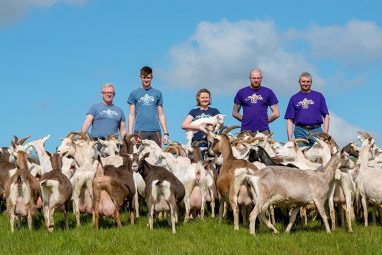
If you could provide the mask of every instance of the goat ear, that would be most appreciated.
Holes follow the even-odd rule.
[[[50,138],[50,134],[49,134],[42,139],[42,141],[44,145],[46,141]]]

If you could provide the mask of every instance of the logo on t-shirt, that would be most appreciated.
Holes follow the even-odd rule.
[[[297,107],[300,106],[304,109],[308,109],[309,107],[309,105],[313,105],[314,103],[315,102],[311,99],[304,98],[302,101],[298,102]]]
[[[262,102],[263,99],[261,95],[258,95],[255,93],[253,94],[252,95],[247,97],[245,100],[245,101],[249,101],[250,100],[252,104],[256,104],[258,100],[261,100]]]
[[[100,115],[104,115],[108,118],[115,118],[113,117],[118,116],[118,113],[115,111],[113,111],[109,109],[103,111],[102,112],[101,110]]]
[[[209,114],[202,113],[202,114],[195,116],[195,120],[204,118],[208,118],[213,117]]]
[[[145,96],[141,97],[138,101],[138,103],[142,103],[144,105],[151,105],[154,101],[155,100],[153,96],[149,96],[147,93]]]

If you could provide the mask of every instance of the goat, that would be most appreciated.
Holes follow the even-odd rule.
[[[234,221],[234,230],[239,230],[239,205],[241,204],[245,206],[253,205],[252,201],[253,199],[251,194],[248,189],[248,185],[246,181],[246,177],[255,173],[258,169],[257,167],[248,161],[234,158],[230,144],[229,138],[226,134],[216,135],[210,133],[207,135],[214,138],[213,144],[211,145],[210,154],[222,153],[223,157],[223,162],[216,182],[218,191],[221,198],[221,201],[219,210],[220,220],[223,221],[223,211],[224,203],[229,203],[233,211]]]
[[[375,146],[375,141],[369,134],[365,133],[365,139],[362,144],[361,151],[359,155],[360,166],[356,174],[356,183],[357,187],[361,200],[363,211],[364,221],[364,225],[368,227],[368,211],[367,204],[370,203],[375,207],[381,207],[382,203],[382,182],[381,184],[382,176],[382,169],[374,168],[368,166],[368,160],[369,152],[374,149],[373,146]],[[373,221],[375,221],[375,216],[373,216]]]
[[[38,183],[34,176],[31,175],[28,169],[27,162],[28,154],[23,151],[17,151],[17,159],[16,163],[18,168],[13,176],[9,178],[5,186],[5,195],[7,207],[7,213],[9,217],[11,228],[11,232],[14,233],[14,222],[16,215],[20,216],[27,217],[28,224],[29,230],[32,230],[32,223],[33,217],[36,213],[36,205],[40,192],[40,188]]]
[[[50,158],[52,170],[44,173],[41,177],[40,181],[41,191],[43,202],[43,210],[45,221],[47,227],[49,232],[52,232],[54,229],[54,213],[55,209],[63,207],[64,216],[65,224],[65,228],[68,229],[69,227],[69,221],[68,217],[69,209],[69,205],[72,195],[73,189],[70,180],[61,172],[62,164],[62,158],[57,154],[53,154]]]
[[[147,153],[140,158],[137,171],[141,174],[146,183],[145,194],[145,198],[148,209],[148,218],[149,228],[153,230],[153,221],[154,213],[157,213],[165,211],[170,212],[172,230],[172,234],[176,233],[175,225],[178,220],[178,206],[181,201],[183,201],[185,194],[185,189],[183,185],[176,176],[165,168],[151,165],[146,160],[150,153]]]
[[[57,150],[57,153],[62,155],[74,157],[77,166],[76,170],[70,180],[73,188],[73,210],[75,214],[77,226],[80,226],[80,212],[85,212],[92,214],[93,210],[92,195],[93,197],[92,182],[95,172],[93,165],[94,158],[97,153],[94,142],[90,140],[81,132],[71,132],[63,139],[61,144]],[[83,139],[78,140],[73,137],[78,134]],[[94,214],[93,219],[94,221]]]
[[[118,228],[122,226],[119,211],[124,202],[128,201],[130,209],[130,223],[134,225],[133,202],[133,198],[135,194],[135,186],[131,166],[131,162],[128,155],[124,155],[122,165],[118,167],[110,166],[112,165],[103,166],[100,156],[98,158],[98,166],[96,174],[93,180],[94,213],[95,215],[95,224],[97,231],[99,228],[99,213],[109,217],[113,216]]]
[[[199,126],[203,132],[208,133],[208,132],[205,128],[206,125],[202,125],[205,124],[214,125],[214,128],[212,132],[214,133],[218,130],[223,126],[224,126],[224,119],[225,115],[219,114],[216,115],[208,118],[202,118],[195,120],[190,123],[190,125]],[[190,148],[191,146],[192,138],[194,134],[198,132],[198,130],[187,130],[186,132],[185,130],[185,135],[187,142],[185,146],[185,147]]]
[[[336,170],[344,161],[348,159],[348,154],[345,152],[337,152],[331,159],[325,167],[323,172],[308,170],[295,170],[291,171],[288,167],[267,167],[257,172],[253,175],[247,177],[248,181],[252,187],[256,203],[254,208],[250,214],[250,234],[255,236],[255,224],[257,215],[276,235],[278,232],[265,216],[265,212],[271,205],[280,206],[293,207],[288,226],[287,225],[286,232],[289,233],[301,206],[305,206],[312,202],[315,204],[323,220],[327,232],[330,233],[330,229],[325,210],[325,204],[329,195],[331,184],[333,182]]]

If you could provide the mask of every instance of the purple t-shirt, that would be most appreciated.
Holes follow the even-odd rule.
[[[300,91],[291,97],[284,117],[286,119],[294,119],[294,125],[305,125],[309,126],[313,125],[322,124],[323,122],[323,118],[328,114],[328,110],[324,96],[320,93],[312,90],[307,93],[303,93]]]
[[[276,96],[272,90],[268,88],[262,86],[256,90],[251,87],[250,85],[239,90],[236,95],[234,99],[234,103],[240,105],[243,109],[242,119],[241,130],[260,131],[269,130],[268,119],[268,115],[267,113],[268,107],[277,104],[278,100]]]

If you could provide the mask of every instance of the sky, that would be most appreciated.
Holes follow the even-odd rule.
[[[116,88],[115,104],[123,109],[127,119],[128,113],[127,98],[131,91],[140,86],[139,73],[141,67],[147,65],[154,69],[152,86],[162,91],[170,139],[185,143],[184,133],[180,124],[195,105],[195,93],[201,88],[208,88],[212,93],[212,105],[225,115],[225,125],[238,125],[238,121],[232,117],[233,99],[238,89],[249,85],[248,75],[252,68],[260,68],[263,73],[262,85],[273,89],[279,101],[280,117],[269,125],[277,141],[287,141],[284,114],[290,97],[299,90],[298,77],[303,72],[310,72],[313,77],[312,88],[324,94],[330,113],[331,120],[329,132],[340,145],[356,140],[358,130],[368,131],[380,143],[382,132],[381,103],[382,39],[382,2],[377,0],[351,1],[336,0],[307,1],[245,0],[226,1],[204,0],[112,0],[0,0],[0,69],[1,103],[0,146],[9,146],[14,134],[20,138],[32,134],[31,140],[51,134],[45,148],[53,152],[67,132],[80,130],[90,105],[101,101],[100,88],[106,82],[112,82]]]

